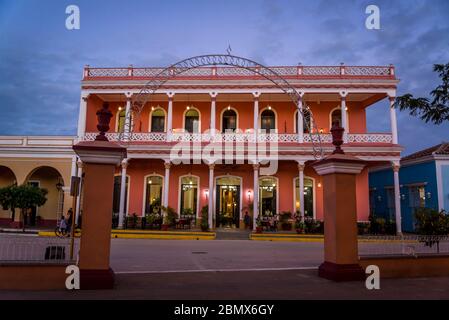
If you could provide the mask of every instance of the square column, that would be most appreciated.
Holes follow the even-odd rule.
[[[215,164],[209,164],[209,189],[208,208],[208,221],[209,227],[210,229],[214,229],[213,222],[213,202],[214,196],[213,198],[214,190],[214,168]]]
[[[253,122],[254,136],[254,142],[257,142],[258,134],[259,130],[258,126],[259,114],[259,100],[260,94],[259,92],[255,92],[253,93],[254,101]]]
[[[402,229],[401,208],[401,204],[400,187],[399,176],[400,164],[397,162],[393,162],[392,165],[393,169],[394,183],[394,189],[395,217],[396,229],[397,235],[402,235]]]
[[[173,129],[172,125],[173,111],[173,101],[175,93],[169,92],[171,93],[167,93],[168,99],[168,104],[167,123],[167,141],[171,141],[171,136]]]
[[[304,141],[304,129],[303,110],[303,103],[302,96],[299,97],[298,101],[297,125],[298,144],[299,143],[303,143]]]
[[[389,99],[390,103],[390,120],[392,136],[392,143],[394,144],[398,144],[398,134],[397,125],[396,110],[394,106],[395,101],[395,97],[393,96],[392,98],[390,95]]]
[[[127,173],[128,159],[124,159],[121,163],[121,169],[122,167],[121,174],[120,194],[119,213],[119,218],[118,227],[119,229],[123,229],[124,222],[126,214],[125,204],[126,194],[126,187]]]
[[[343,129],[344,129],[343,138],[344,143],[347,143],[348,141],[348,133],[347,112],[346,99],[347,93],[345,92],[340,92],[341,100],[341,121],[342,123],[340,124]]]
[[[132,127],[131,110],[131,104],[132,94],[128,93],[126,95],[125,93],[126,99],[125,119],[124,132],[124,140],[127,141],[131,138]]]
[[[164,189],[163,187],[164,192],[163,197],[163,201],[162,205],[167,208],[168,206],[169,189],[170,171],[171,165],[170,161],[165,161],[164,165],[165,169],[164,184]],[[166,214],[164,210],[164,215]]]
[[[253,207],[253,230],[256,230],[256,221],[259,215],[259,206],[258,208],[259,202],[259,171],[260,165],[258,164],[254,164],[253,166],[254,178]]]
[[[211,92],[210,94],[211,98],[211,102],[210,119],[210,133],[212,136],[215,135],[216,131],[216,99],[218,94],[214,92]]]

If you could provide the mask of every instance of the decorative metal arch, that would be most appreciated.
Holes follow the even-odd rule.
[[[298,102],[301,97],[297,91],[291,84],[275,71],[261,64],[249,59],[228,54],[214,54],[210,55],[204,55],[188,58],[171,65],[160,72],[145,84],[137,95],[133,95],[130,111],[131,114],[126,115],[129,120],[133,116],[135,120],[139,117],[145,105],[153,94],[155,94],[165,83],[179,75],[189,70],[201,67],[222,65],[227,66],[232,66],[245,69],[263,77],[273,83],[282,91],[289,96],[292,102],[298,107]],[[314,158],[319,159],[323,157],[323,150],[321,144],[321,138],[312,114],[311,110],[307,104],[303,103],[302,109],[297,109],[302,113],[313,148]],[[124,136],[128,132],[132,134],[132,129],[131,121],[125,121],[124,133],[120,134],[120,140],[124,142]]]

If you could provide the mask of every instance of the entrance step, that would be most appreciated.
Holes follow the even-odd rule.
[[[216,236],[215,240],[249,240],[251,231],[250,230],[230,229],[223,228],[219,228],[215,230]]]

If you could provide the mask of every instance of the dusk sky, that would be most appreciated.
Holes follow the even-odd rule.
[[[139,66],[165,66],[194,55],[226,52],[226,48],[231,44],[233,54],[250,58],[267,65],[338,65],[341,61],[348,65],[395,65],[397,74],[401,81],[397,94],[409,92],[417,96],[426,96],[438,83],[438,77],[431,71],[434,63],[449,63],[449,0],[410,1],[354,1],[274,1],[211,1],[190,0],[176,1],[48,0],[0,0],[0,135],[75,135],[80,97],[80,83],[83,66],[87,64],[100,67]],[[409,116],[407,112],[398,112],[399,140],[405,148],[405,154],[445,141],[449,141],[449,124],[435,126]],[[368,131],[373,132],[390,132],[388,105],[386,100],[368,108]],[[365,9],[370,3],[380,7],[381,30],[369,30],[365,28]],[[81,13],[81,29],[69,31],[65,28],[66,7],[72,4],[79,6]]]

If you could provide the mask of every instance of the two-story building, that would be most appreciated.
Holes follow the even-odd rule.
[[[389,99],[391,106],[395,97],[398,80],[395,75],[393,66],[293,66],[272,68],[300,92],[299,101],[294,102],[272,82],[248,70],[235,67],[202,67],[189,70],[167,82],[148,98],[139,114],[132,113],[133,99],[147,82],[160,72],[162,68],[101,68],[85,67],[82,81],[77,137],[0,137],[0,185],[38,181],[44,186],[43,178],[35,172],[53,174],[60,183],[52,181],[56,203],[53,211],[41,215],[41,221],[54,221],[58,215],[71,202],[66,190],[72,175],[81,175],[82,167],[68,146],[82,140],[93,140],[97,132],[96,112],[106,101],[113,114],[108,139],[126,144],[129,156],[116,171],[113,212],[119,214],[121,224],[125,215],[135,214],[139,216],[159,211],[161,206],[169,206],[182,214],[192,213],[199,217],[202,208],[208,205],[209,222],[214,227],[220,227],[218,216],[225,216],[232,220],[235,227],[242,227],[243,214],[247,211],[253,216],[275,214],[283,211],[296,212],[319,219],[323,219],[323,204],[322,181],[309,164],[315,160],[314,151],[317,147],[326,154],[332,150],[330,130],[333,121],[338,120],[345,129],[344,152],[368,160],[368,165],[357,178],[357,216],[360,221],[366,221],[370,212],[369,199],[368,171],[370,167],[388,163],[398,169],[401,149],[398,140],[395,108],[390,108],[391,133],[367,133],[366,109],[378,101]],[[277,170],[266,174],[267,165],[263,157],[251,157],[252,144],[263,142],[272,161],[276,160]],[[222,145],[221,153],[223,161],[205,161],[201,156],[211,142]],[[191,149],[180,164],[173,157],[174,149]],[[313,123],[304,123],[302,109],[307,105],[313,113]],[[309,128],[320,133],[321,144],[310,136]],[[0,211],[0,217],[7,220],[8,213]],[[130,134],[121,134],[131,127]],[[82,208],[82,200],[77,199]]]

